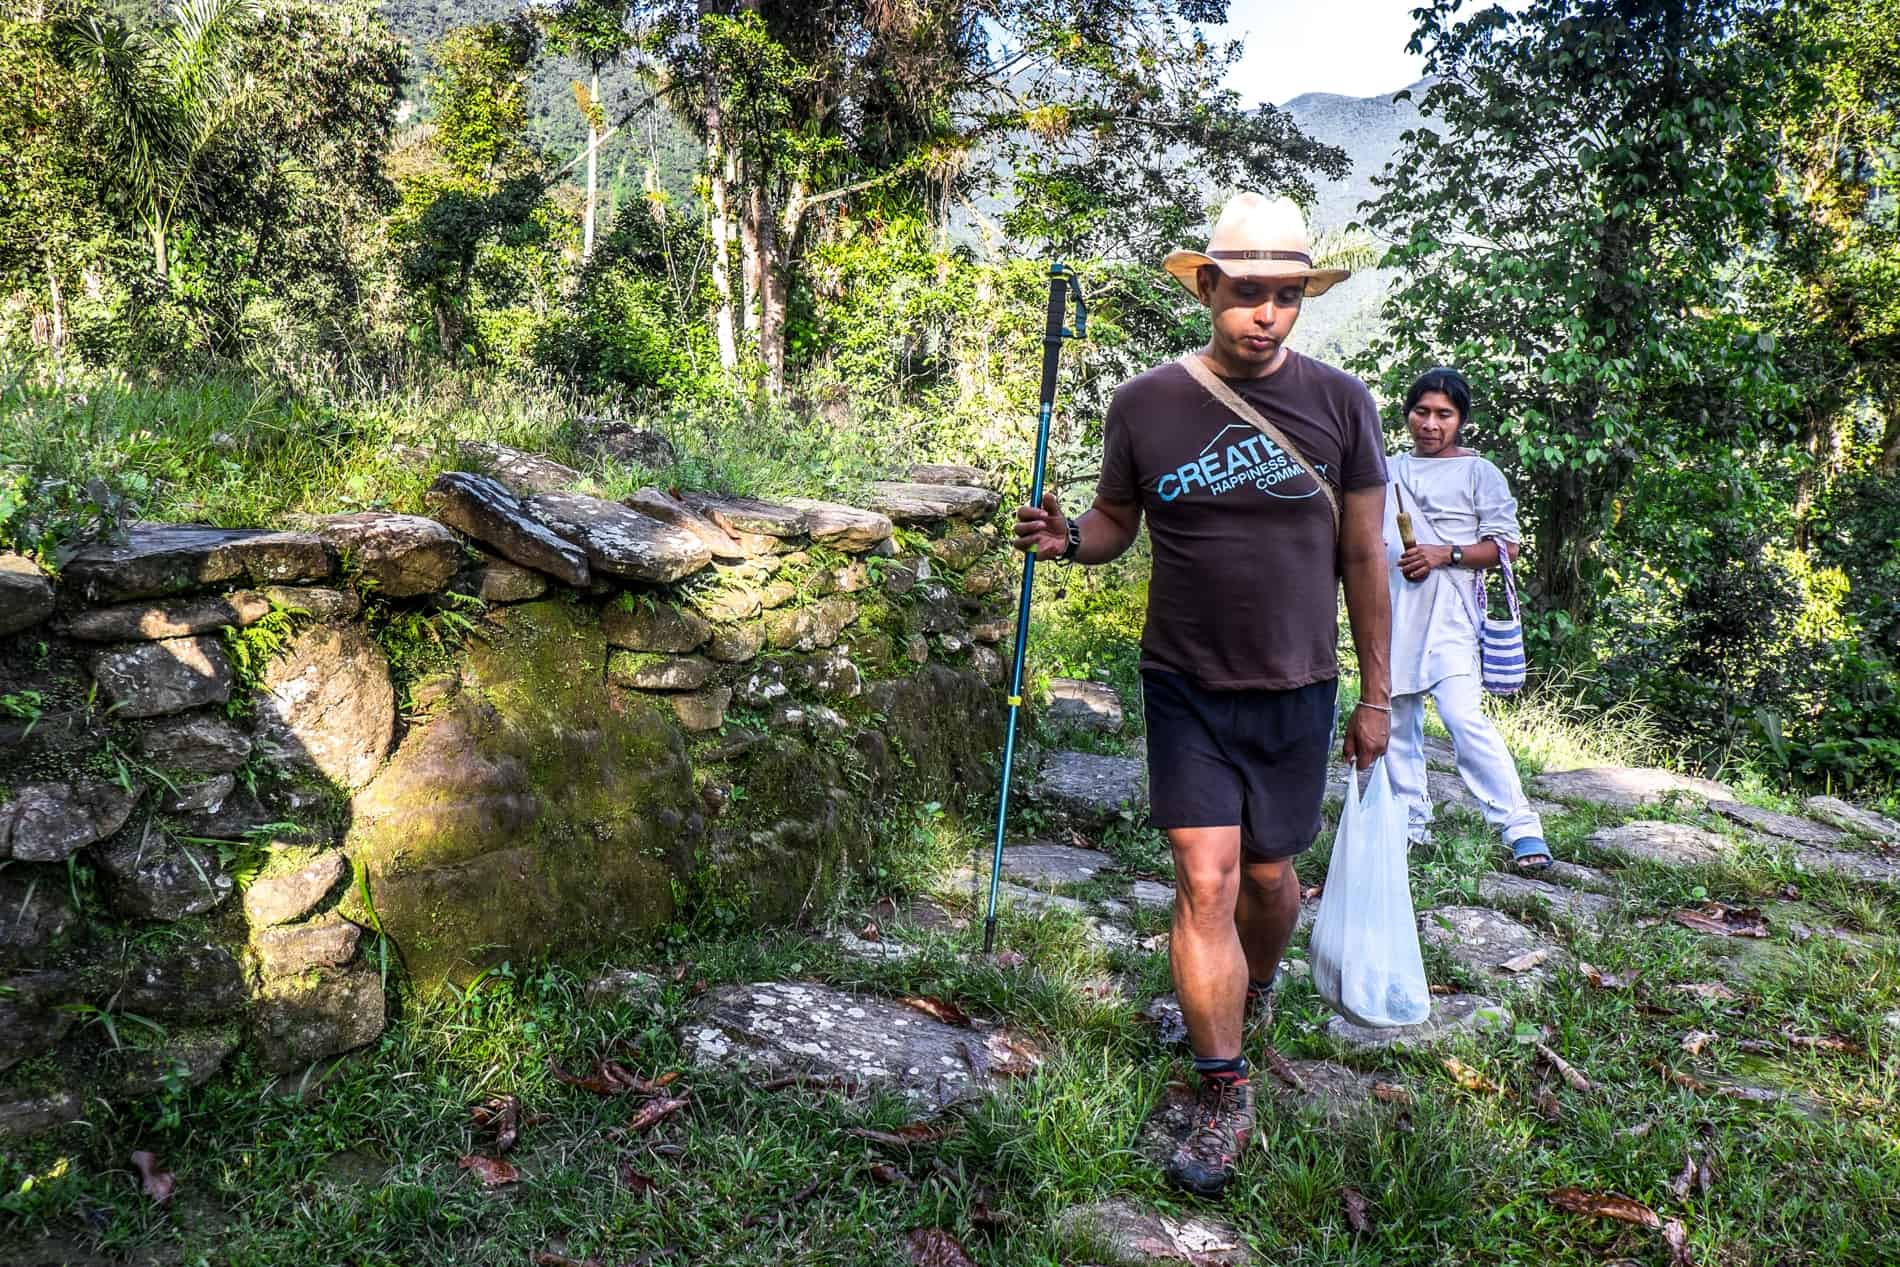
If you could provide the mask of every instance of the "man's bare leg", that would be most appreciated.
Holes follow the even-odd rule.
[[[1239,937],[1251,980],[1263,984],[1272,982],[1297,923],[1300,906],[1300,886],[1292,860],[1264,861],[1246,859],[1241,862],[1236,919]]]
[[[1236,826],[1175,829],[1167,831],[1175,862],[1176,892],[1170,946],[1171,967],[1191,1049],[1198,1058],[1231,1059],[1241,1055],[1243,1011],[1249,965],[1235,917],[1241,885],[1240,828]]]

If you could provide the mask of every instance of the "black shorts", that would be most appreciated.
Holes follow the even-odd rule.
[[[1317,838],[1335,726],[1337,681],[1328,680],[1289,690],[1208,690],[1182,676],[1153,669],[1142,670],[1152,825],[1159,829],[1240,825],[1244,853],[1258,861],[1287,858],[1307,850]]]

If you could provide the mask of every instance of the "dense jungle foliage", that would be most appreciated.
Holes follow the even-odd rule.
[[[0,19],[0,540],[56,567],[62,546],[139,514],[245,523],[276,512],[412,504],[395,446],[453,436],[505,438],[561,454],[577,415],[615,412],[674,436],[686,470],[607,472],[612,480],[690,479],[750,490],[842,493],[895,459],[962,459],[1025,475],[1047,259],[1078,263],[1093,297],[1092,341],[1069,349],[1052,470],[1071,503],[1085,500],[1114,383],[1198,341],[1197,310],[1153,267],[1162,250],[1203,236],[1208,212],[1237,187],[1280,189],[1302,199],[1345,172],[1346,156],[1221,86],[1236,51],[1201,38],[1220,0],[744,3],[570,0],[528,7],[279,0],[29,0]],[[1504,464],[1526,509],[1528,624],[1539,674],[1606,707],[1640,703],[1693,761],[1807,786],[1886,791],[1900,781],[1900,123],[1900,0],[1535,0],[1513,12],[1436,0],[1417,11],[1422,118],[1334,257],[1397,270],[1381,322],[1351,363],[1388,405],[1423,365],[1460,364],[1480,394],[1470,441]],[[1047,620],[1139,616],[1140,560],[1085,582]]]

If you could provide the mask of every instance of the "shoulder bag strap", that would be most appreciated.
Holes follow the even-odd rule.
[[[1313,479],[1329,505],[1337,539],[1340,528],[1341,511],[1338,498],[1332,487],[1300,450],[1285,435],[1208,368],[1197,353],[1190,352],[1178,361],[1195,381],[1221,404],[1257,429],[1288,455]]]

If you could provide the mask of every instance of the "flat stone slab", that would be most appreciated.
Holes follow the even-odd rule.
[[[1057,1221],[1058,1235],[1073,1241],[1083,1241],[1104,1251],[1103,1267],[1152,1267],[1156,1264],[1189,1264],[1193,1267],[1242,1267],[1255,1261],[1238,1230],[1230,1224],[1199,1216],[1165,1215],[1122,1198],[1066,1209]]]
[[[1617,903],[1608,896],[1579,890],[1531,876],[1493,872],[1480,877],[1479,896],[1483,901],[1494,902],[1509,899],[1540,902],[1567,916],[1593,933],[1615,909]]]
[[[1337,1015],[1327,1023],[1326,1032],[1329,1037],[1356,1051],[1373,1051],[1391,1048],[1422,1050],[1443,1045],[1461,1037],[1512,1032],[1514,1018],[1510,1010],[1489,999],[1469,994],[1434,996],[1431,1016],[1419,1025],[1382,1029],[1359,1026]]]
[[[1611,893],[1617,888],[1616,881],[1604,871],[1557,859],[1538,875],[1542,879],[1571,888],[1598,893]]]
[[[323,580],[334,572],[334,562],[328,547],[315,534],[222,529],[193,525],[136,524],[129,529],[123,543],[90,545],[82,549],[62,568],[62,588],[89,606],[174,594],[242,579],[257,584]]]
[[[826,940],[837,946],[848,958],[862,962],[890,962],[901,961],[914,957],[920,950],[916,947],[883,937],[876,940],[866,939],[845,928],[837,928],[826,936]]]
[[[1052,700],[1043,713],[1044,720],[1052,725],[1103,733],[1115,733],[1121,729],[1124,721],[1123,705],[1119,694],[1111,687],[1101,683],[1067,678],[1055,678],[1048,683]]]
[[[1629,860],[1645,861],[1668,867],[1686,867],[1712,864],[1725,860],[1734,853],[1735,841],[1704,829],[1683,824],[1657,821],[1637,821],[1595,831],[1588,840],[1593,846]]]
[[[709,565],[713,556],[707,546],[693,534],[615,502],[571,492],[551,492],[537,495],[527,500],[528,511],[554,533],[584,549],[592,572],[647,583],[664,583],[681,579]]]
[[[1077,752],[1056,752],[1047,758],[1030,794],[1057,820],[1085,829],[1099,828],[1118,818],[1125,807],[1138,817],[1146,810],[1145,763],[1138,759]]]
[[[1569,955],[1535,930],[1499,912],[1484,907],[1454,906],[1424,911],[1417,918],[1422,942],[1445,949],[1453,959],[1473,973],[1497,981],[1533,987],[1548,983],[1555,970],[1569,963]]]
[[[1865,882],[1900,886],[1900,856],[1887,856],[1853,850],[1836,850],[1813,847],[1803,847],[1796,850],[1796,857],[1803,868],[1811,872],[1828,872]]]
[[[771,1071],[796,1071],[899,1091],[917,1099],[946,1104],[993,1086],[990,1051],[1001,1030],[952,1026],[914,1008],[884,999],[849,994],[821,985],[799,982],[763,982],[719,987],[705,996],[682,1027],[681,1037],[688,1059],[701,1068],[740,1065]]]
[[[382,764],[395,734],[395,696],[386,658],[380,646],[358,625],[315,625],[303,630],[265,670],[257,698],[256,749],[282,762],[318,772],[353,791],[364,786]]]
[[[92,670],[103,697],[121,719],[147,718],[182,712],[202,705],[223,703],[229,698],[234,680],[233,670],[220,638],[204,634],[197,637],[168,639],[99,651],[92,660]]]
[[[1135,881],[1130,890],[1130,901],[1135,908],[1149,910],[1170,910],[1175,902],[1175,891],[1172,886],[1153,880],[1142,879]]]
[[[1588,803],[1623,810],[1631,810],[1679,796],[1700,802],[1735,799],[1732,789],[1718,782],[1679,774],[1661,769],[1641,767],[1598,767],[1543,773],[1530,780],[1530,790],[1540,796],[1559,801]]]
[[[0,801],[0,859],[36,862],[63,862],[79,849],[115,834],[131,815],[142,791],[135,782],[130,790],[109,779],[81,778],[72,781],[26,784],[13,789],[5,801]]]
[[[1449,739],[1428,734],[1423,740],[1423,748],[1428,766],[1449,771],[1456,771],[1456,762],[1455,747]]]
[[[1777,812],[1735,801],[1711,801],[1707,807],[1710,811],[1730,821],[1769,835],[1806,844],[1828,846],[1839,844],[1851,839],[1850,834],[1840,829],[1802,817]]]
[[[239,590],[228,595],[193,597],[153,603],[129,603],[75,613],[62,622],[62,631],[76,639],[99,642],[148,641],[191,636],[213,632],[223,628],[248,626],[263,618],[272,609],[269,599],[256,591]]]
[[[548,574],[576,588],[585,588],[591,580],[587,552],[549,529],[528,511],[526,504],[513,491],[491,477],[462,472],[451,472],[440,475],[424,498],[432,513],[441,521],[490,547],[514,564]]]
[[[1837,798],[1817,795],[1804,802],[1804,807],[1810,815],[1827,823],[1857,835],[1882,841],[1891,845],[1900,846],[1900,823],[1876,812],[1852,805]]]
[[[385,597],[399,598],[434,593],[446,587],[461,567],[462,545],[451,530],[435,520],[420,516],[373,511],[325,516],[318,520],[316,531],[320,537],[353,562],[360,575]]]
[[[705,545],[713,558],[725,562],[736,562],[745,558],[745,551],[732,536],[681,500],[658,488],[644,487],[622,500],[624,505],[694,536]]]
[[[993,514],[1001,502],[1000,494],[992,490],[966,486],[887,481],[871,483],[868,505],[899,523],[930,523],[947,519],[982,520]]]
[[[894,526],[890,518],[878,512],[835,503],[806,499],[792,499],[786,504],[807,514],[808,534],[813,542],[832,546],[837,549],[855,553],[869,550],[893,536]]]
[[[937,485],[956,485],[978,488],[992,488],[998,481],[998,477],[992,473],[972,466],[961,464],[929,463],[911,465],[905,473],[905,480],[911,483]]]
[[[585,479],[581,472],[549,458],[503,445],[469,441],[457,446],[461,455],[512,491],[522,496],[569,489],[579,486]]]
[[[323,855],[293,871],[256,878],[243,892],[243,905],[247,918],[254,929],[260,929],[302,918],[316,908],[349,875],[350,869],[346,858],[340,851]]]
[[[52,614],[55,606],[55,594],[51,583],[32,560],[16,553],[0,552],[0,637],[34,626]]]
[[[1116,865],[1111,857],[1101,851],[1042,842],[1006,846],[1003,855],[1003,873],[1007,879],[1038,887],[1058,887],[1085,883],[1101,872]]]
[[[735,537],[745,534],[778,538],[802,536],[808,531],[809,517],[798,508],[748,497],[689,491],[682,496],[689,507]]]
[[[1113,921],[1127,914],[1127,908],[1118,903],[1104,902],[1100,912],[1078,899],[1005,881],[998,885],[998,908],[1009,907],[1037,916],[1055,913],[1071,916],[1081,921],[1093,942],[1106,948],[1122,948],[1134,945],[1134,936]],[[965,868],[948,876],[947,883],[966,892],[970,890],[972,872]],[[987,868],[976,884],[979,901],[987,901],[988,879]]]

